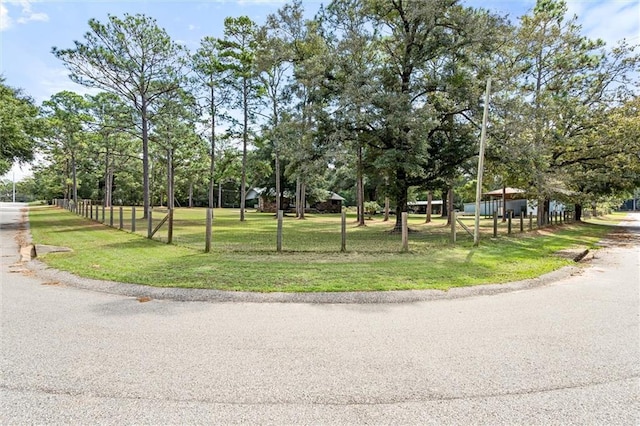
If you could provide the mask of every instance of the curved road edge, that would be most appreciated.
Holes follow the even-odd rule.
[[[280,303],[352,304],[381,304],[404,303],[483,296],[524,290],[551,284],[581,273],[583,267],[570,265],[536,278],[501,284],[487,284],[452,288],[446,291],[438,290],[410,290],[375,292],[327,292],[305,293],[285,293],[281,292],[265,293],[170,287],[166,288],[93,279],[78,276],[68,272],[54,269],[37,259],[25,261],[33,251],[27,216],[25,208],[21,216],[27,224],[21,229],[27,234],[16,240],[24,242],[20,249],[25,267],[32,271],[41,278],[75,288],[132,297],[165,300],[211,302]]]

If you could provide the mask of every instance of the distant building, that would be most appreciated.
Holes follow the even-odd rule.
[[[246,203],[246,208],[254,208],[261,212],[271,213],[275,213],[276,207],[275,192],[266,188],[252,188],[247,192]],[[311,204],[306,203],[306,211],[314,211],[322,213],[340,213],[342,210],[342,206],[345,199],[338,194],[334,192],[327,191],[327,198]],[[293,202],[286,192],[281,199],[281,210],[288,211],[293,208]]]
[[[419,200],[417,201],[407,203],[408,211],[412,213],[419,214],[426,214],[428,206],[428,201]],[[431,215],[441,215],[443,207],[443,200],[431,200]]]
[[[538,211],[536,203],[526,199],[526,191],[522,189],[509,187],[505,188],[483,193],[483,199],[480,204],[480,214],[486,216],[492,216],[495,211],[499,217],[503,217],[505,211],[513,211],[516,217],[523,215],[525,216],[532,215],[536,216]],[[560,212],[566,210],[565,205],[557,201],[551,200],[549,207],[550,212]],[[475,214],[475,203],[464,203],[464,214]]]

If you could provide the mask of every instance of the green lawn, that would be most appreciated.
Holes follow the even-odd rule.
[[[340,253],[340,215],[311,215],[304,221],[286,216],[284,224],[282,253],[275,253],[276,221],[272,215],[248,211],[246,222],[240,223],[238,210],[215,209],[212,252],[203,254],[205,209],[176,209],[173,245],[166,245],[166,224],[156,235],[157,240],[146,240],[146,223],[140,218],[136,223],[137,233],[124,232],[52,207],[32,207],[29,213],[34,243],[71,247],[74,252],[49,254],[40,258],[51,266],[88,277],[163,287],[186,287],[267,292],[276,291],[294,292],[419,289],[440,289],[489,283],[499,283],[535,277],[563,266],[571,262],[551,255],[556,251],[575,246],[591,247],[611,229],[607,224],[574,224],[521,233],[518,219],[513,222],[513,235],[507,236],[506,224],[500,224],[500,238],[492,239],[492,221],[483,220],[481,229],[483,233],[481,247],[472,248],[472,239],[459,228],[458,243],[454,246],[449,242],[450,230],[440,217],[426,225],[423,216],[410,216],[410,253],[400,253],[401,237],[389,230],[394,226],[378,217],[367,222],[367,227],[355,227],[355,216],[348,216],[347,253]],[[131,229],[131,209],[124,208],[124,229]],[[119,209],[115,208],[114,227],[119,227]],[[154,220],[159,221],[164,214],[156,210]],[[465,219],[472,226],[472,217]]]

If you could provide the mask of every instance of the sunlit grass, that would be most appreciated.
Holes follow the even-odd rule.
[[[361,291],[415,289],[440,289],[489,283],[499,283],[535,277],[568,264],[567,260],[552,255],[556,251],[574,246],[591,247],[609,231],[610,227],[598,224],[573,224],[520,234],[518,219],[512,224],[513,233],[507,237],[507,224],[500,223],[500,238],[492,239],[492,220],[482,220],[482,245],[472,248],[472,238],[459,228],[457,245],[450,244],[450,229],[443,218],[436,218],[426,225],[423,216],[410,216],[410,253],[401,253],[401,236],[391,232],[394,222],[383,222],[381,216],[367,221],[367,227],[357,227],[354,214],[347,217],[347,253],[340,253],[340,215],[310,215],[303,221],[287,216],[284,221],[283,253],[276,253],[276,221],[272,214],[248,212],[246,222],[240,222],[238,210],[215,209],[212,252],[204,254],[205,209],[176,209],[173,245],[166,245],[166,224],[158,233],[155,240],[146,239],[147,225],[140,217],[136,222],[136,233],[121,231],[56,208],[32,207],[30,217],[34,243],[71,247],[74,252],[45,255],[42,259],[51,266],[88,277],[163,287],[187,287],[268,292],[275,291]],[[131,230],[131,210],[126,207],[123,211],[124,230]],[[114,227],[119,227],[119,208],[115,208]],[[153,216],[157,224],[162,217],[163,212],[157,209]],[[472,225],[472,217],[464,221]]]

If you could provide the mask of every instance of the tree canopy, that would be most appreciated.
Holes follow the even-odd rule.
[[[67,197],[101,197],[107,205],[117,190],[119,200],[142,201],[145,208],[168,197],[169,202],[181,198],[190,205],[239,205],[243,221],[246,194],[253,186],[265,187],[279,209],[291,198],[301,219],[310,201],[334,190],[357,204],[360,224],[364,224],[365,201],[382,203],[389,197],[396,213],[396,228],[412,197],[436,191],[446,194],[457,186],[459,195],[467,194],[476,165],[485,80],[493,79],[487,152],[488,189],[506,185],[521,187],[544,208],[552,197],[580,206],[607,197],[623,196],[640,185],[638,134],[638,55],[635,47],[622,42],[612,47],[584,36],[576,17],[568,16],[565,0],[538,0],[532,10],[513,23],[490,11],[453,0],[332,0],[313,17],[307,17],[301,0],[284,5],[260,25],[245,16],[226,18],[223,38],[205,37],[193,53],[173,40],[152,18],[144,15],[109,16],[105,23],[92,18],[83,40],[68,49],[53,48],[53,54],[67,66],[72,81],[108,92],[89,99],[67,93],[53,95],[41,113],[55,133],[39,133],[38,110],[26,96],[2,83],[0,172],[13,162],[31,160],[36,139],[48,148],[50,164],[39,169],[50,195],[55,190]],[[85,106],[76,110],[66,101]]]

